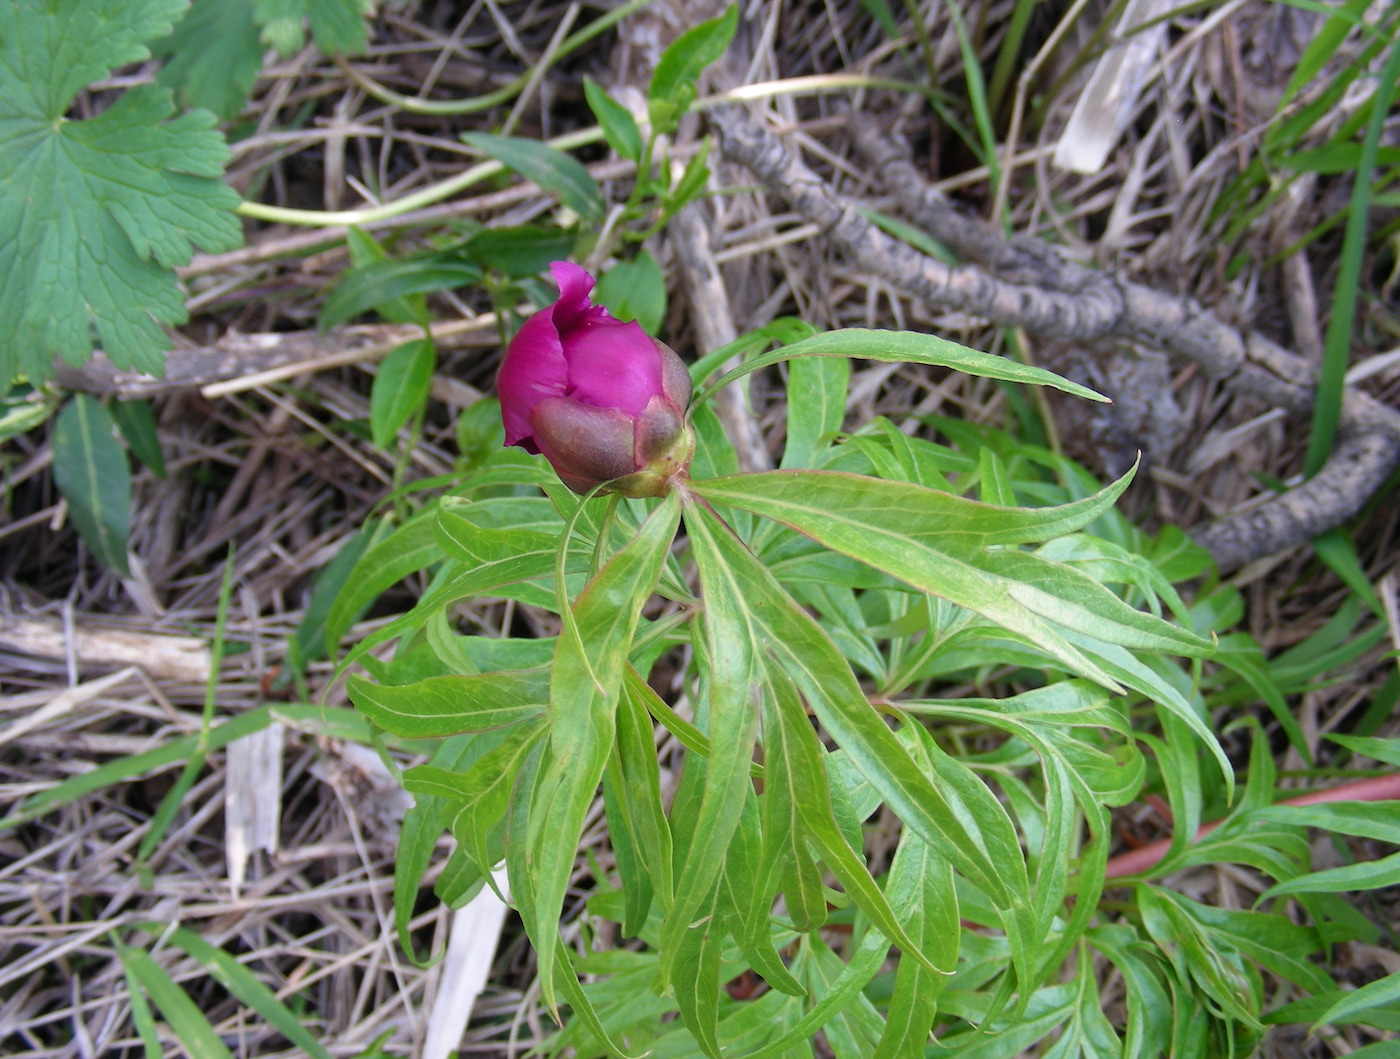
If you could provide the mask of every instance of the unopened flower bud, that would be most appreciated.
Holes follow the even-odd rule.
[[[662,496],[670,491],[672,480],[686,471],[694,450],[694,438],[684,418],[693,387],[685,365],[670,347],[648,336],[636,322],[623,323],[588,298],[595,281],[585,270],[569,262],[556,262],[550,267],[561,293],[553,305],[528,319],[509,345],[497,380],[506,442],[545,456],[568,487],[580,495],[605,482],[609,490],[633,497]]]

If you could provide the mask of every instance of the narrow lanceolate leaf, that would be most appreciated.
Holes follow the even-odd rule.
[[[187,994],[145,950],[122,946],[118,950],[124,967],[161,1014],[179,1041],[184,1054],[193,1059],[231,1059],[231,1054],[205,1016]]]
[[[604,209],[602,193],[584,166],[572,157],[535,140],[482,133],[463,133],[462,140],[539,185],[543,190],[557,195],[562,203],[587,220],[601,221]]]
[[[934,960],[941,973],[932,973],[915,960],[901,958],[886,1015],[886,1027],[875,1053],[875,1059],[901,1059],[905,1056],[923,1054],[937,1011],[937,1000],[957,962],[961,926],[951,865],[916,834],[904,832],[890,869],[887,887],[889,902],[917,945]]]
[[[546,1005],[555,1006],[554,962],[559,919],[584,822],[614,743],[616,710],[627,659],[641,608],[655,587],[679,521],[680,501],[673,493],[649,517],[635,536],[603,566],[572,606],[573,624],[559,638],[550,680],[550,748],[528,810],[526,877],[517,879],[512,865],[512,888],[517,894],[526,889],[533,891],[532,908],[521,910],[540,963],[539,979]]]
[[[680,949],[672,957],[674,990],[681,1018],[704,1054],[711,1059],[721,1059],[718,1029],[720,955],[725,934],[723,918],[716,915],[717,895],[713,889],[697,920],[680,938]]]
[[[748,642],[761,643],[774,661],[790,675],[822,724],[893,811],[941,854],[949,859],[1008,914],[1007,930],[1029,928],[1028,879],[1024,858],[1012,832],[1008,843],[1005,828],[967,817],[962,792],[953,792],[954,801],[915,764],[908,751],[866,699],[850,667],[823,628],[787,594],[764,565],[712,516],[697,507],[688,524],[705,588],[707,615],[717,607],[718,589],[726,587],[736,601],[728,604]],[[733,651],[715,662],[715,684],[745,661],[741,652]],[[717,736],[712,718],[711,744]]]
[[[738,506],[786,524],[810,521],[813,514],[828,514],[834,524],[843,524],[857,532],[897,530],[911,544],[934,548],[946,540],[956,540],[966,545],[1005,545],[1042,542],[1079,530],[1107,512],[1131,482],[1133,470],[1094,495],[1063,505],[1039,508],[1006,507],[982,503],[923,486],[839,472],[783,470],[700,481],[692,484],[711,502]]]
[[[686,523],[705,598],[703,652],[708,674],[708,697],[705,719],[711,749],[705,765],[703,793],[685,858],[677,874],[675,902],[663,928],[659,977],[664,989],[669,985],[674,969],[674,954],[683,947],[683,936],[693,930],[723,868],[725,855],[743,814],[753,747],[757,729],[760,687],[758,654],[764,631],[754,623],[746,602],[744,575],[725,560],[724,550],[733,544],[729,529],[700,504],[687,507]]]
[[[182,949],[202,965],[209,975],[301,1051],[316,1059],[329,1059],[329,1053],[283,1002],[241,962],[228,952],[212,944],[186,928],[179,927],[167,932],[167,924],[141,924],[142,928],[159,933],[169,942]]]
[[[1109,645],[1156,646],[1181,653],[1204,654],[1212,648],[1210,642],[1146,613],[1134,611],[1085,575],[1069,567],[1011,551],[989,551],[985,545],[1026,542],[1077,529],[1108,508],[1125,485],[1128,476],[1088,500],[1058,508],[1030,510],[983,505],[932,489],[854,475],[799,470],[694,483],[695,491],[711,501],[745,509],[783,523],[826,546],[981,615],[1025,637],[1073,671],[1114,690],[1121,690],[1115,677],[1070,636],[1077,632]]]
[[[58,415],[51,438],[55,482],[69,504],[70,514],[80,536],[104,566],[128,575],[127,545],[130,513],[131,483],[126,453],[115,437],[113,420],[104,407],[92,397],[79,392]]]
[[[938,968],[900,921],[859,856],[842,833],[836,819],[824,761],[824,751],[809,721],[791,676],[771,663],[767,670],[771,689],[771,708],[765,712],[765,751],[774,748],[779,754],[765,766],[765,800],[776,790],[781,800],[794,807],[796,819],[787,824],[787,830],[796,834],[805,846],[809,841],[852,899],[888,939],[932,971]],[[811,856],[804,847],[793,850],[796,857]],[[816,897],[820,898],[820,876],[816,875]],[[788,897],[789,912],[793,912],[793,896]]]
[[[796,357],[816,356],[866,359],[887,362],[919,363],[951,368],[966,374],[1019,383],[1050,386],[1079,397],[1106,403],[1108,398],[1046,370],[1022,364],[1008,358],[973,349],[937,336],[912,332],[858,329],[853,328],[818,334],[746,361],[706,388],[706,394],[713,393],[734,379],[776,363]]]
[[[787,431],[781,466],[784,470],[812,467],[823,438],[840,430],[844,421],[846,397],[849,389],[850,365],[848,360],[841,358],[798,358],[789,365],[787,390],[788,404]]]
[[[403,738],[415,739],[449,736],[465,732],[489,730],[514,724],[540,715],[549,701],[549,671],[543,668],[531,670],[499,671],[480,674],[433,677],[405,686],[383,686],[357,676],[351,678],[347,689],[358,709],[381,728]]]
[[[642,145],[640,132],[635,120],[625,107],[611,98],[602,87],[585,75],[584,82],[585,98],[609,145],[622,157],[635,162],[640,159]]]

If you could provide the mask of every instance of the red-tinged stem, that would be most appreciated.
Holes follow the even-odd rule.
[[[1278,805],[1298,807],[1325,803],[1350,801],[1367,802],[1400,799],[1400,773],[1360,780],[1323,790],[1312,791],[1274,803]],[[1112,858],[1107,862],[1106,877],[1112,878],[1141,874],[1151,870],[1165,857],[1171,845],[1171,838],[1166,838]],[[1217,828],[1224,821],[1215,821],[1201,825],[1195,836],[1197,840]]]

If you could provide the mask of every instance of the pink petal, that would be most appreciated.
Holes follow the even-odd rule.
[[[567,390],[568,368],[559,334],[552,318],[552,310],[547,309],[526,320],[510,344],[498,375],[497,384],[507,445],[525,444],[530,451],[539,452],[532,439],[531,412],[540,401],[564,396]]]
[[[595,407],[614,408],[634,417],[642,413],[652,397],[663,392],[663,375],[660,355],[652,341],[637,323],[597,322],[584,320],[567,330],[561,329],[563,353],[568,365],[568,396]]]
[[[560,290],[560,296],[550,310],[556,326],[562,334],[586,320],[607,321],[614,320],[604,307],[592,305],[589,296],[595,285],[594,277],[580,266],[568,261],[559,261],[551,264],[551,272]]]

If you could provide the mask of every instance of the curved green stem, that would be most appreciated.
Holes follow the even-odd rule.
[[[322,211],[286,208],[245,201],[236,209],[240,215],[270,222],[315,227],[362,225],[388,219],[443,201],[505,169],[502,164],[493,160],[477,164],[446,180],[385,204],[352,210]],[[547,140],[548,145],[559,150],[568,150],[600,142],[604,139],[601,129],[595,126]]]

